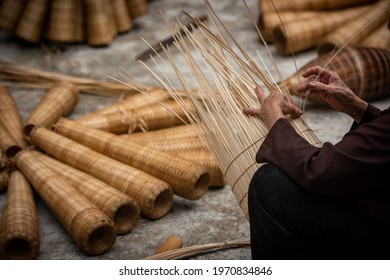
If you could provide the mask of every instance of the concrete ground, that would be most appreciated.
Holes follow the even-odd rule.
[[[165,218],[155,221],[142,218],[131,233],[117,237],[115,244],[106,254],[92,257],[85,255],[73,242],[42,201],[37,196],[37,204],[40,227],[41,246],[39,259],[142,259],[150,255],[167,236],[174,234],[180,236],[186,246],[242,239],[249,239],[249,227],[229,187],[211,189],[198,201],[189,201],[175,196],[173,209]],[[129,32],[117,36],[110,46],[95,48],[85,44],[63,45],[44,43],[37,45],[26,44],[16,39],[7,32],[0,30],[0,61],[19,62],[42,69],[72,75],[104,80],[109,80],[108,76],[120,77],[120,72],[127,71],[134,82],[149,85],[158,85],[133,59],[148,46],[140,37],[151,43],[161,40],[169,35],[158,10],[163,11],[167,18],[173,20],[182,10],[196,13],[200,15],[207,13],[203,0],[156,0],[151,2],[148,14],[135,20],[133,29]],[[264,47],[259,41],[255,30],[248,17],[242,1],[232,0],[210,1],[218,14],[249,55],[256,56],[256,51],[265,54]],[[329,109],[319,110],[309,104],[305,110],[309,126],[316,131],[321,141],[336,143],[349,128],[352,122],[350,118]],[[18,108],[23,119],[27,117],[45,92],[40,90],[12,88],[10,91],[17,103]],[[69,117],[74,119],[116,100],[110,98],[93,95],[82,94],[79,103]],[[198,255],[194,259],[250,259],[250,250],[246,248],[239,248]],[[279,56],[271,45],[271,50],[285,78],[295,72],[294,59],[290,57]],[[316,56],[315,51],[308,51],[295,56],[298,68]],[[379,107],[384,109],[390,105],[390,98],[372,102]],[[253,13],[258,14],[257,0],[247,0],[248,5]],[[5,193],[0,193],[0,209],[2,209],[5,201]],[[271,61],[265,56],[266,63]]]

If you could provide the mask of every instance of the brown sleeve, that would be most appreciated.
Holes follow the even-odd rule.
[[[368,123],[362,124],[356,129],[347,133],[341,141],[335,145],[324,143],[323,147],[319,148],[313,146],[300,136],[286,119],[279,119],[270,130],[256,156],[257,162],[270,162],[278,167],[300,186],[314,193],[337,196],[348,195],[356,195],[389,185],[389,178],[387,174],[390,167],[390,113],[387,109],[385,114]]]

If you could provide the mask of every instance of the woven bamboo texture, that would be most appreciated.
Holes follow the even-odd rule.
[[[131,18],[135,18],[140,17],[148,13],[149,6],[147,0],[126,0],[128,8]]]
[[[1,147],[0,150],[0,193],[7,189],[9,178],[9,171],[11,164],[11,163],[7,156],[3,153]]]
[[[131,18],[129,11],[128,13],[127,7],[126,0],[112,0],[112,5],[115,19],[116,23],[116,27],[119,33],[128,31],[129,30],[133,27],[132,16]]]
[[[139,221],[140,214],[140,210],[135,200],[122,192],[91,176],[53,158],[36,151],[33,155],[38,158],[59,175],[64,177],[71,185],[90,201],[95,205],[113,221],[117,234],[122,234],[129,233]]]
[[[46,166],[41,160],[37,159],[31,151],[26,150],[19,153],[16,158],[16,163],[18,167],[27,178],[34,188],[62,225],[82,251],[91,255],[98,255],[107,252],[112,246],[116,239],[116,232],[112,221],[98,208],[71,186],[69,182]]]
[[[38,104],[27,118],[25,122],[24,129],[27,136],[34,127],[38,125],[47,128],[49,128],[60,119],[60,117],[66,116],[73,110],[77,103],[79,99],[79,92],[76,87],[72,84],[67,83],[63,83],[52,86],[49,90],[43,97]]]
[[[385,22],[379,28],[370,34],[358,44],[360,47],[364,47],[377,48],[386,49],[390,51],[390,35],[389,31],[388,24],[389,23]]]
[[[0,193],[6,190],[8,186],[9,177],[9,173],[10,172],[2,170],[4,171],[0,171]]]
[[[370,48],[361,48],[345,48],[335,55],[331,52],[325,53],[314,59],[306,64],[290,77],[285,80],[286,85],[292,94],[299,95],[296,89],[305,70],[313,66],[318,65],[338,73],[341,78],[346,84],[358,96],[364,100],[369,101],[377,99],[386,96],[390,95],[390,51],[384,49]],[[311,93],[308,98],[311,102],[318,104],[325,104],[324,100],[319,96]]]
[[[102,154],[129,165],[168,183],[176,195],[189,199],[194,200],[198,199],[204,195],[209,186],[210,175],[205,167],[194,162],[186,160],[144,145],[113,134],[86,127],[73,121],[62,118],[55,126],[55,131],[64,136],[89,147]]]
[[[26,1],[27,0],[3,0],[0,7],[0,27],[6,30],[13,31],[18,21]]]
[[[0,149],[4,151],[8,157],[12,157],[13,156],[22,149],[18,144],[16,140],[12,137],[9,132],[0,121]]]
[[[5,203],[2,214],[2,219],[0,227],[0,255],[2,259],[38,259],[40,245],[39,234],[38,220],[33,192],[29,184],[24,176],[20,171],[15,170],[11,172]]]
[[[23,134],[23,126],[21,118],[17,109],[16,104],[13,98],[6,87],[5,87],[0,84],[0,116],[1,114],[0,122],[7,130],[12,137],[16,142],[17,145],[23,148],[27,146],[27,144]]]
[[[173,193],[171,189],[167,183],[148,174],[97,152],[87,147],[49,130],[37,127],[32,132],[30,137],[33,144],[37,146],[53,157],[96,178],[121,191],[133,198],[139,206],[142,214],[153,219],[157,219],[166,215],[172,207]]]

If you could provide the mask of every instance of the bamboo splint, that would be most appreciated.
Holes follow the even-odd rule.
[[[115,242],[116,234],[113,223],[105,214],[69,184],[69,182],[46,166],[42,161],[36,158],[32,152],[28,150],[24,150],[16,155],[16,163],[18,167],[32,184],[34,188],[50,209],[81,250],[90,255],[98,255],[107,252]]]
[[[21,118],[17,109],[16,104],[13,98],[9,92],[6,87],[0,84],[0,114],[1,116],[0,121],[3,125],[8,131],[10,135],[14,138],[16,142],[15,144],[23,148],[27,147],[27,143],[24,137],[23,132],[23,126]]]
[[[38,220],[33,192],[29,184],[24,176],[20,171],[15,170],[11,172],[5,203],[2,214],[2,219],[0,227],[0,259],[37,259],[40,245],[39,234]]]
[[[53,86],[49,90],[43,97],[35,108],[27,118],[25,122],[24,128],[24,132],[28,135],[33,128],[37,125],[49,128],[62,116],[66,116],[73,110],[79,99],[79,93],[77,89],[73,84],[65,83],[61,83]]]
[[[150,218],[155,219],[161,218],[168,213],[172,206],[173,200],[173,194],[172,190],[167,183],[148,174],[97,152],[87,147],[56,133],[40,127],[36,127],[30,134],[31,142],[46,152],[46,153],[71,166],[87,173],[130,196],[136,201],[140,208],[142,214]]]
[[[171,154],[159,151],[141,144],[113,134],[86,127],[73,121],[62,118],[55,126],[55,131],[64,136],[89,147],[102,154],[129,165],[166,182],[170,185],[176,195],[192,200],[199,199],[207,190],[209,186],[210,175],[207,169],[195,162],[173,156]]]
[[[117,234],[124,234],[130,232],[139,221],[140,210],[135,200],[122,192],[91,176],[59,161],[53,158],[36,151],[32,151],[33,154],[59,175],[64,177],[75,188],[83,195],[94,204],[113,221]]]

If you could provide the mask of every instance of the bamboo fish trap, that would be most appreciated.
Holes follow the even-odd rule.
[[[115,242],[116,234],[113,223],[105,214],[74,188],[62,177],[59,176],[40,160],[36,158],[32,152],[27,149],[17,154],[16,158],[16,163],[18,167],[32,184],[34,188],[69,234],[82,251],[91,255],[98,255],[107,252]]]
[[[249,57],[219,19],[209,3],[205,1],[211,15],[211,22],[215,32],[206,24],[194,18],[199,26],[200,31],[187,32],[186,40],[181,36],[175,36],[177,49],[187,63],[187,67],[192,75],[185,75],[181,73],[183,66],[178,66],[168,50],[165,50],[165,55],[175,71],[179,80],[196,110],[196,114],[190,114],[192,122],[201,124],[205,135],[204,139],[213,153],[245,216],[248,217],[247,200],[247,190],[253,175],[259,166],[255,161],[255,155],[264,138],[268,132],[265,126],[260,120],[253,118],[247,118],[242,112],[242,108],[255,106],[256,100],[254,92],[255,85],[261,82],[270,90],[280,90],[274,82],[260,68],[254,60]],[[320,145],[320,141],[301,118],[289,120],[297,132],[314,145]],[[173,82],[159,77],[168,77],[164,73],[160,75],[149,68],[146,64],[142,64],[153,76],[164,87],[180,102],[180,98],[170,86]],[[172,34],[176,33],[174,27],[168,23]],[[194,97],[193,84],[198,91],[197,97]],[[185,29],[179,20],[177,25]],[[250,14],[254,25],[256,20]],[[196,57],[197,52],[201,54],[200,58]],[[283,92],[289,97],[288,91]]]
[[[17,142],[8,131],[0,121],[0,146],[1,150],[5,151],[5,153],[8,157],[12,157],[13,156],[22,149],[18,144]]]
[[[1,148],[0,149],[0,193],[6,189],[8,185],[9,177],[9,171],[11,163],[10,162],[8,158],[3,152]],[[1,135],[0,137],[1,139]]]
[[[38,220],[33,192],[29,184],[24,176],[20,171],[16,170],[12,171],[10,176],[6,199],[3,211],[2,219],[0,227],[0,259],[38,259],[40,243],[39,236]]]
[[[113,134],[89,128],[75,122],[62,118],[55,126],[55,131],[62,135],[91,148],[100,153],[136,168],[145,172],[168,183],[176,195],[189,199],[194,200],[198,199],[203,196],[209,187],[210,179],[210,175],[207,169],[203,166],[179,157],[172,156],[172,155]]]
[[[28,135],[33,128],[38,125],[44,127],[49,128],[60,119],[60,117],[66,116],[73,110],[77,103],[79,99],[79,93],[77,89],[73,84],[65,83],[57,84],[50,88],[46,95],[43,97],[35,108],[27,118],[25,122],[24,128],[24,132]]]
[[[30,135],[31,142],[43,150],[48,154],[61,161],[90,175],[123,192],[133,198],[137,203],[140,208],[141,213],[147,217],[154,219],[160,218],[166,215],[172,207],[173,194],[172,190],[167,183],[146,173],[101,154],[87,147],[56,133],[41,127],[35,127]]]
[[[36,151],[32,151],[32,153],[60,176],[63,176],[70,184],[95,205],[113,221],[117,234],[124,234],[130,232],[139,221],[140,210],[135,200],[122,192],[91,176],[53,158]]]
[[[358,96],[364,100],[369,101],[377,99],[386,96],[390,95],[390,51],[384,49],[370,48],[345,48],[334,54],[331,52],[325,53],[314,59],[302,67],[295,73],[279,84],[285,85],[292,94],[299,96],[300,94],[296,90],[303,72],[309,68],[318,65],[338,73],[341,78],[352,91]],[[316,104],[326,104],[320,95],[309,94],[308,100]]]

